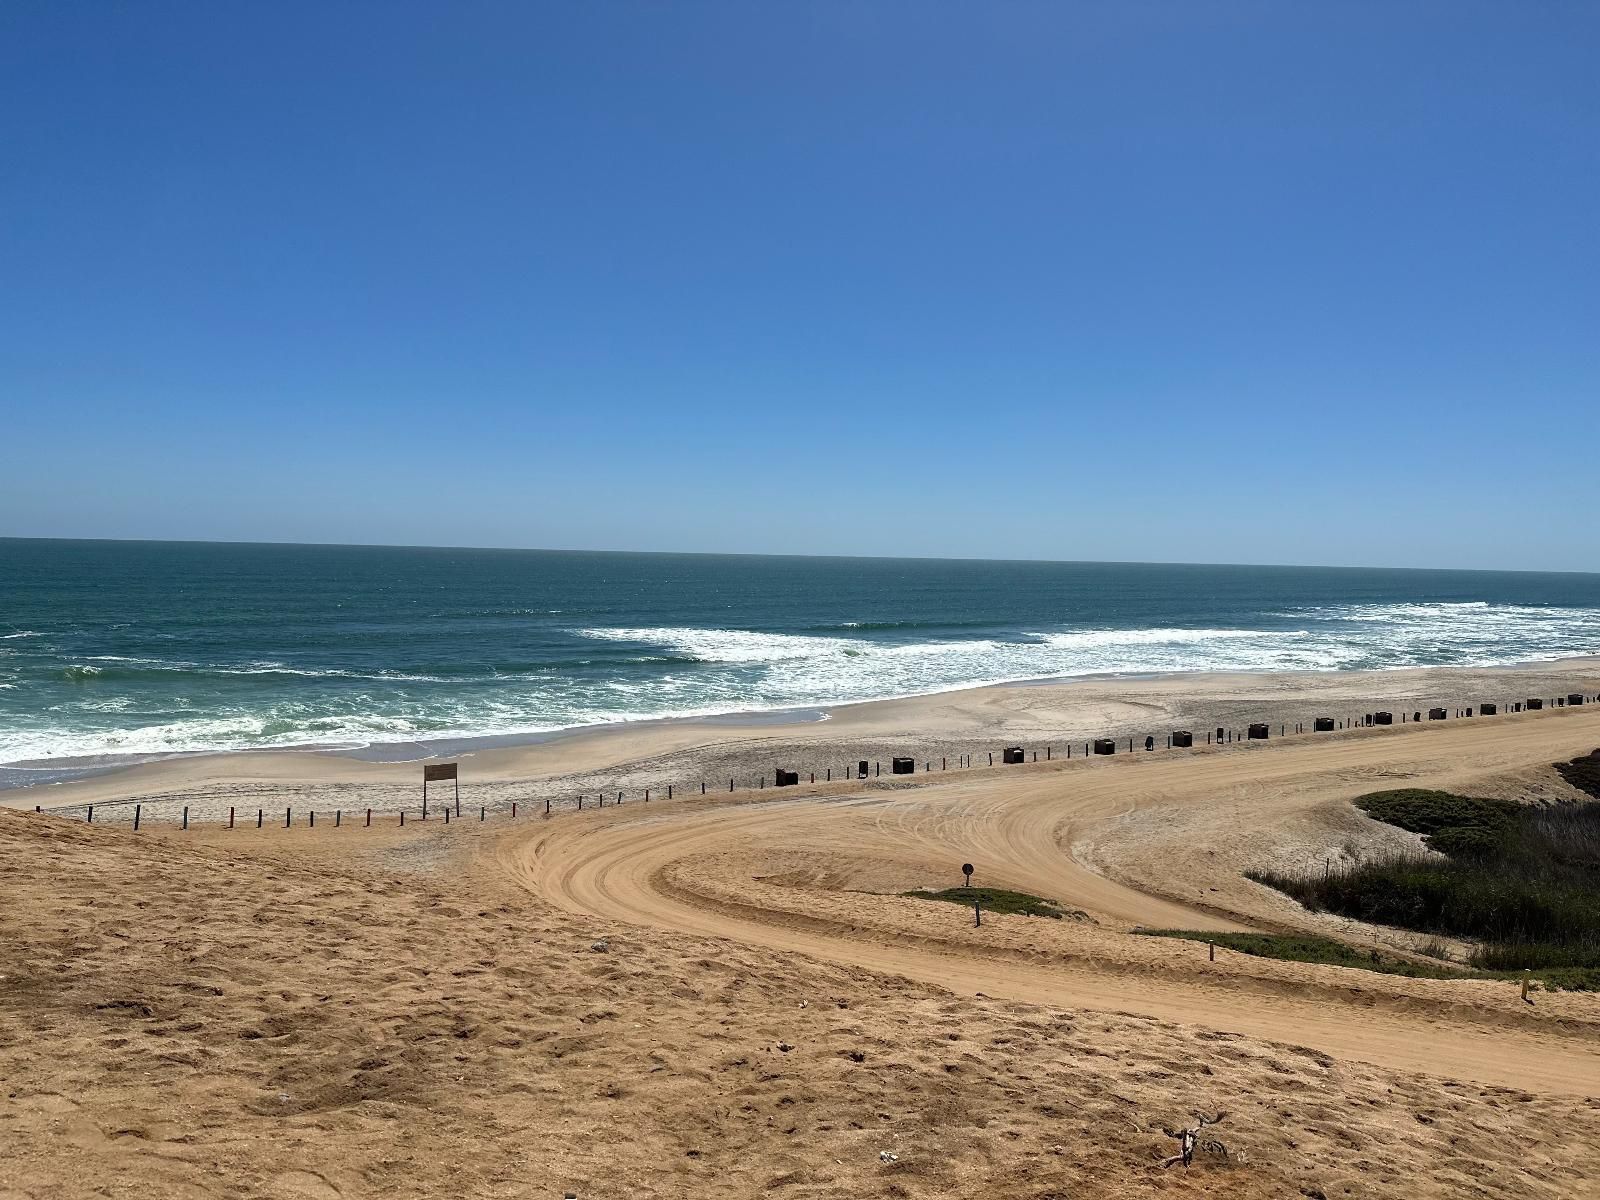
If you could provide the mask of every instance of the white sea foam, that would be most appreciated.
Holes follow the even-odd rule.
[[[1051,629],[1047,626],[977,637],[915,636],[916,625],[864,623],[858,634],[841,625],[814,635],[672,625],[572,630],[596,645],[580,671],[510,669],[485,662],[481,676],[292,665],[272,659],[226,665],[120,655],[94,655],[73,659],[66,675],[83,683],[0,727],[0,762],[111,754],[137,756],[186,751],[504,735],[652,719],[805,708],[933,693],[1030,679],[1172,672],[1377,669],[1436,664],[1488,666],[1600,652],[1600,610],[1444,602],[1306,607],[1263,617],[1264,628]],[[204,680],[229,675],[321,679],[329,686],[291,691],[290,684],[253,693],[229,686],[230,709],[207,697]],[[151,694],[145,674],[174,681]],[[894,630],[915,640],[878,637],[866,630]],[[164,715],[139,726],[130,722],[153,711]]]
[[[851,639],[760,632],[732,629],[710,629],[690,627],[659,627],[655,628],[593,628],[574,630],[580,636],[597,640],[635,642],[658,647],[678,655],[704,662],[742,663],[777,662],[859,650],[867,644]]]

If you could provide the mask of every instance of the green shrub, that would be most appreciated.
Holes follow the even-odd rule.
[[[1577,758],[1567,763],[1555,764],[1555,769],[1572,787],[1600,799],[1600,748],[1588,755]]]
[[[1600,802],[1527,805],[1419,789],[1374,793],[1355,802],[1376,819],[1425,835],[1429,846],[1445,857],[1398,853],[1321,874],[1298,876],[1269,871],[1247,872],[1248,877],[1291,895],[1313,911],[1330,911],[1365,921],[1479,941],[1471,964],[1490,971],[1529,969],[1581,981],[1585,971],[1600,970]]]

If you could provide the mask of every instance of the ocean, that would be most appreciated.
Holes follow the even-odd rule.
[[[1233,566],[822,558],[241,544],[0,540],[0,764],[143,758],[178,752],[289,746],[361,747],[540,733],[619,721],[802,709],[1031,679],[1205,671],[1329,671],[1437,665],[1495,665],[1600,653],[1600,575]]]

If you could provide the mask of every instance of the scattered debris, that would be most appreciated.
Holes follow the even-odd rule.
[[[891,1164],[898,1161],[898,1156],[888,1150],[884,1150],[879,1153],[880,1162],[886,1164]]]
[[[1209,1117],[1201,1114],[1196,1125],[1176,1130],[1163,1127],[1163,1131],[1167,1136],[1179,1140],[1180,1152],[1167,1158],[1161,1162],[1162,1170],[1181,1162],[1187,1169],[1197,1148],[1227,1158],[1228,1152],[1225,1146],[1215,1138],[1201,1139],[1201,1132],[1206,1126],[1220,1123],[1227,1115],[1226,1111],[1219,1111],[1215,1116]]]
[[[782,1053],[786,1054],[792,1051],[795,1047],[785,1041],[780,1041],[777,1045],[777,1049]]]
[[[601,953],[609,952],[609,943],[603,938],[592,943],[590,947],[590,951]]]

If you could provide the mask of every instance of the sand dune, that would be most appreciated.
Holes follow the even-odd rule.
[[[1237,872],[1257,856],[1316,856],[1386,834],[1343,802],[1385,781],[1560,790],[1547,764],[1600,745],[1600,710],[1086,763],[1027,766],[905,786],[869,785],[493,822],[278,831],[93,828],[56,817],[0,812],[0,1197],[153,1196],[954,1196],[1587,1196],[1600,1190],[1590,1146],[1600,1133],[1600,996],[1540,993],[1525,1007],[1510,983],[1399,978],[1263,960],[1128,934],[1132,925],[1326,927]],[[964,909],[889,894],[954,883],[961,860],[977,864],[980,882],[1038,891],[1084,912],[1078,921],[992,916],[977,930]],[[1162,1127],[1220,1107],[1232,1160],[1161,1171]]]

